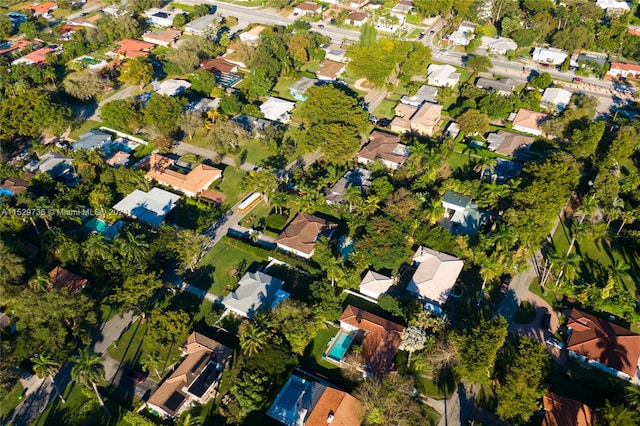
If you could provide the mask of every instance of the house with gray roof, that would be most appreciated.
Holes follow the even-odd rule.
[[[363,196],[370,189],[371,185],[370,177],[372,173],[368,170],[363,168],[356,168],[355,170],[349,171],[341,178],[338,181],[333,187],[325,189],[325,196],[327,204],[338,204],[343,202],[345,194],[349,188],[359,188]]]
[[[76,142],[71,145],[71,149],[74,151],[78,151],[83,149],[90,150],[102,147],[106,143],[112,140],[112,135],[108,133],[103,132],[99,130],[93,129],[81,135],[77,142]]]
[[[449,190],[443,194],[442,205],[445,209],[445,217],[440,223],[448,228],[453,235],[475,235],[483,224],[488,220],[486,212],[482,210],[473,202],[472,197]]]
[[[232,118],[232,121],[242,126],[245,130],[251,134],[256,136],[260,136],[265,130],[269,126],[273,126],[277,124],[269,120],[252,116],[245,114],[240,114]]]
[[[317,84],[318,81],[319,80],[307,77],[303,77],[291,85],[289,89],[290,93],[296,100],[300,101],[304,101],[308,98],[304,94],[307,89]]]
[[[180,196],[176,194],[154,187],[148,192],[141,191],[136,189],[122,200],[113,206],[114,210],[137,219],[152,226],[159,226],[163,221],[165,216],[176,206]]]
[[[28,172],[33,173],[39,172],[42,173],[48,173],[55,177],[61,177],[67,174],[71,174],[72,168],[72,159],[63,155],[53,152],[47,152],[39,157],[39,161],[34,164],[28,164],[25,168]]]
[[[209,14],[196,19],[186,24],[184,28],[184,33],[191,35],[196,35],[200,36],[205,35],[208,31],[212,31],[221,20],[221,18],[215,15]]]
[[[405,104],[410,105],[417,107],[421,106],[424,102],[437,103],[436,99],[437,99],[438,90],[437,87],[430,86],[426,85],[422,85],[418,90],[415,95],[411,96],[405,95],[402,97],[400,101]]]
[[[507,78],[498,80],[487,78],[480,77],[476,81],[476,86],[483,89],[492,90],[503,96],[509,96],[512,92],[517,84],[513,79]]]
[[[265,273],[259,271],[254,273],[248,272],[240,279],[238,288],[223,298],[222,303],[227,309],[240,316],[252,319],[257,311],[267,309],[272,309],[281,301],[287,299],[290,294],[281,289],[284,282]]]
[[[266,119],[274,121],[278,121],[285,124],[289,122],[290,118],[290,113],[293,109],[296,103],[284,99],[273,97],[268,97],[264,103],[259,106],[260,110]]]

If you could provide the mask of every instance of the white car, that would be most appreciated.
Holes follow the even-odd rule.
[[[557,339],[556,339],[552,337],[548,337],[545,341],[545,343],[551,346],[555,347],[559,349],[563,349],[564,348],[564,344]]]
[[[438,52],[442,55],[449,55],[449,51],[445,49],[442,49]]]

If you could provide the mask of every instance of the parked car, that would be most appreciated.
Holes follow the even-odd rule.
[[[132,370],[130,371],[129,372],[129,377],[130,377],[134,380],[139,383],[141,383],[145,381],[147,377],[143,374]]]
[[[582,83],[583,81],[583,79],[579,77],[574,77],[572,80],[573,82],[578,83]]]
[[[551,66],[547,63],[543,63],[539,65],[542,65],[540,66],[544,68],[548,68]]]
[[[542,318],[541,323],[541,328],[544,330],[548,330],[550,326],[551,316],[552,315],[548,312],[545,312]]]
[[[545,343],[551,346],[555,347],[559,349],[563,349],[564,348],[564,344],[557,339],[552,337],[548,337],[545,341]]]
[[[387,127],[391,124],[391,120],[388,118],[380,118],[377,123],[377,126],[380,127]]]
[[[424,31],[423,33],[422,31],[418,37],[418,39],[423,39],[425,35]]]
[[[524,56],[521,55],[517,57],[519,60],[527,60],[528,58]]]
[[[325,28],[325,25],[324,24],[320,24],[319,23],[318,28]]]
[[[448,55],[449,53],[447,49],[442,49],[438,52],[443,55]]]
[[[26,159],[29,154],[28,151],[25,150],[16,156],[16,159],[20,161]]]

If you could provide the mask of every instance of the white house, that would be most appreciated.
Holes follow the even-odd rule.
[[[201,36],[206,34],[210,31],[216,28],[217,24],[223,19],[212,14],[208,14],[192,21],[186,24],[184,28],[184,33],[191,35],[196,35]]]
[[[322,46],[322,48],[325,52],[325,59],[330,60],[336,62],[347,62],[346,49],[342,48],[337,44],[332,43],[328,44]]]
[[[489,52],[505,55],[509,50],[516,50],[518,46],[516,42],[509,38],[505,37],[497,37],[481,36],[481,44],[480,48],[485,49]]]
[[[368,16],[369,16],[367,12],[354,11],[349,14],[346,21],[351,25],[356,26],[362,26],[368,20]]]
[[[277,121],[285,124],[289,122],[290,118],[290,113],[293,109],[296,103],[279,98],[272,97],[268,97],[266,101],[260,106],[260,110],[264,116],[266,118],[273,121]]]
[[[283,281],[262,272],[248,272],[242,277],[238,283],[238,288],[223,298],[221,303],[229,310],[240,316],[252,319],[256,312],[266,309],[272,309],[280,302],[288,298],[290,294],[282,290]]]
[[[147,22],[150,24],[165,27],[171,27],[176,16],[183,13],[180,9],[171,10],[165,9],[151,8],[143,13],[147,18]]]
[[[466,22],[462,22],[458,28],[458,29],[448,36],[448,41],[454,44],[457,45],[467,46],[471,39],[475,38],[475,33],[476,24]]]
[[[568,106],[571,99],[572,93],[564,89],[558,88],[546,88],[541,100],[541,104],[545,106],[549,105],[553,105],[559,110],[564,110]]]
[[[526,109],[520,109],[514,119],[512,129],[537,136],[541,136],[544,132],[541,126],[542,122],[550,118],[549,114],[542,113]]]
[[[596,5],[605,10],[609,14],[622,14],[630,11],[631,9],[630,3],[625,1],[611,0],[597,0]]]
[[[426,85],[422,85],[418,90],[415,95],[410,96],[405,94],[400,101],[405,104],[417,107],[421,105],[425,102],[436,103],[438,91],[436,87]]]
[[[259,40],[261,32],[266,28],[260,25],[255,27],[250,30],[243,33],[239,36],[241,42],[248,44],[253,45],[257,44]]]
[[[621,77],[628,78],[626,77],[636,78],[640,78],[640,65],[626,63],[612,62],[610,69],[607,74],[613,77]]]
[[[293,12],[294,16],[311,16],[316,14],[321,13],[322,7],[314,2],[306,1],[294,7]]]
[[[561,65],[565,61],[568,56],[568,54],[559,49],[553,48],[546,48],[536,47],[533,52],[532,59],[537,62],[546,63],[554,65]]]
[[[175,96],[181,93],[185,90],[191,87],[191,83],[185,80],[172,79],[168,79],[160,83],[159,87],[156,93],[165,96]]]
[[[113,206],[113,209],[124,214],[135,218],[152,226],[159,226],[162,222],[165,216],[176,206],[180,196],[176,194],[154,187],[148,193],[137,189]]]
[[[432,86],[443,87],[447,86],[454,87],[457,83],[460,77],[460,73],[456,72],[456,68],[450,65],[446,64],[445,65],[431,64],[428,68],[428,72],[427,81],[428,85]]]
[[[360,284],[360,293],[377,300],[379,296],[387,292],[393,284],[393,279],[389,277],[370,270],[365,275]]]

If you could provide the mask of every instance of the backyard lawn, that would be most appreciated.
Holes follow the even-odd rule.
[[[347,389],[353,389],[356,384],[345,378],[342,374],[340,367],[321,358],[327,349],[331,338],[335,336],[339,329],[335,327],[328,327],[319,331],[315,337],[305,350],[304,356],[301,360],[301,366],[304,370],[326,379],[332,383]]]
[[[273,89],[273,91],[277,96],[288,100],[295,101],[289,90],[290,86],[298,80],[292,77],[279,77],[278,81]]]
[[[380,116],[388,118],[393,118],[395,115],[395,110],[396,102],[388,99],[384,99],[373,113],[377,116]]]
[[[85,120],[79,127],[75,127],[74,130],[69,133],[69,138],[75,140],[79,140],[80,136],[90,130],[99,128],[102,124],[101,122],[93,120]]]
[[[197,266],[195,272],[189,275],[186,279],[189,283],[214,294],[221,296],[228,294],[229,290],[228,286],[234,286],[242,275],[249,270],[255,271],[266,259],[228,244],[225,237],[219,242],[213,246],[211,250],[207,253]]]

